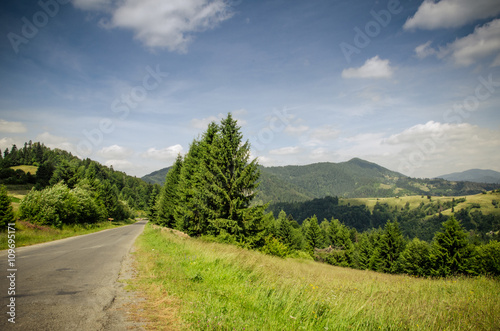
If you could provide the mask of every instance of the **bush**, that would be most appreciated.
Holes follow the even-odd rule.
[[[269,236],[265,239],[265,243],[264,245],[261,249],[262,252],[269,255],[272,255],[284,258],[288,256],[290,252],[290,251],[287,245],[281,242],[277,239],[271,236]]]
[[[59,183],[50,188],[39,191],[32,190],[22,201],[19,208],[19,217],[36,224],[53,226],[61,228],[63,224],[92,223],[99,221],[104,220],[102,208],[99,208],[87,190],[81,188],[69,189],[64,183]]]

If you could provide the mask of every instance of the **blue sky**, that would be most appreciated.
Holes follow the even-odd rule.
[[[203,132],[210,121],[219,119],[230,112],[238,119],[245,137],[252,143],[252,156],[265,166],[346,161],[356,156],[414,177],[428,177],[475,168],[500,170],[500,4],[497,0],[385,1],[277,0],[261,1],[239,0],[136,0],[64,0],[14,1],[1,2],[0,19],[0,146],[2,150],[29,140],[44,142],[47,146],[65,149],[81,157],[89,157],[138,177],[171,165],[177,154],[187,152],[193,139]]]

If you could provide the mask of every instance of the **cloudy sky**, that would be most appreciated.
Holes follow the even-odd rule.
[[[252,154],[265,166],[346,161],[356,156],[414,177],[428,177],[475,168],[500,170],[500,4],[499,0],[381,1],[323,0],[50,0],[33,1],[8,0],[0,3],[0,148],[20,147],[27,140],[44,142],[47,146],[65,149],[81,157],[89,157],[138,177],[172,164],[176,155],[187,151],[192,140],[205,130],[207,124],[231,112],[238,119],[245,137],[252,143]]]

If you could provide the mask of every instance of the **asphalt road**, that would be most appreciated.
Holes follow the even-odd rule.
[[[8,271],[8,251],[0,251],[1,280],[0,278],[1,307],[0,330],[110,330],[121,329],[116,325],[116,317],[110,317],[109,309],[112,305],[117,294],[117,282],[122,262],[137,237],[144,230],[145,220],[134,224],[100,232],[17,249],[15,253],[15,271]],[[15,297],[15,324],[10,322],[12,306],[11,297]],[[14,285],[15,296],[8,293]]]

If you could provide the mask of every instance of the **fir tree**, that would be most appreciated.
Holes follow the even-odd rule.
[[[397,259],[398,260],[399,256],[405,247],[405,241],[403,236],[400,230],[398,222],[392,222],[388,221],[385,226],[383,234],[380,239],[380,242],[378,246],[378,251],[381,262],[378,266],[378,269],[384,272],[395,272],[396,264]]]
[[[438,274],[443,276],[452,275],[460,273],[466,273],[471,252],[467,238],[467,234],[461,224],[452,216],[442,224],[442,230],[436,233],[434,237],[433,242],[436,264],[435,270]]]
[[[314,248],[320,248],[323,240],[321,233],[321,230],[318,224],[318,222],[316,216],[314,215],[309,221],[309,226],[306,233],[306,240],[310,254],[312,255],[314,252]]]
[[[284,211],[281,211],[278,216],[277,225],[277,234],[280,240],[289,247],[295,246],[293,244],[293,238],[292,227]]]
[[[182,157],[179,153],[175,162],[169,171],[166,176],[165,183],[157,200],[156,204],[157,220],[158,224],[173,228],[175,225],[175,209],[179,201],[178,191],[179,181],[183,163]]]

